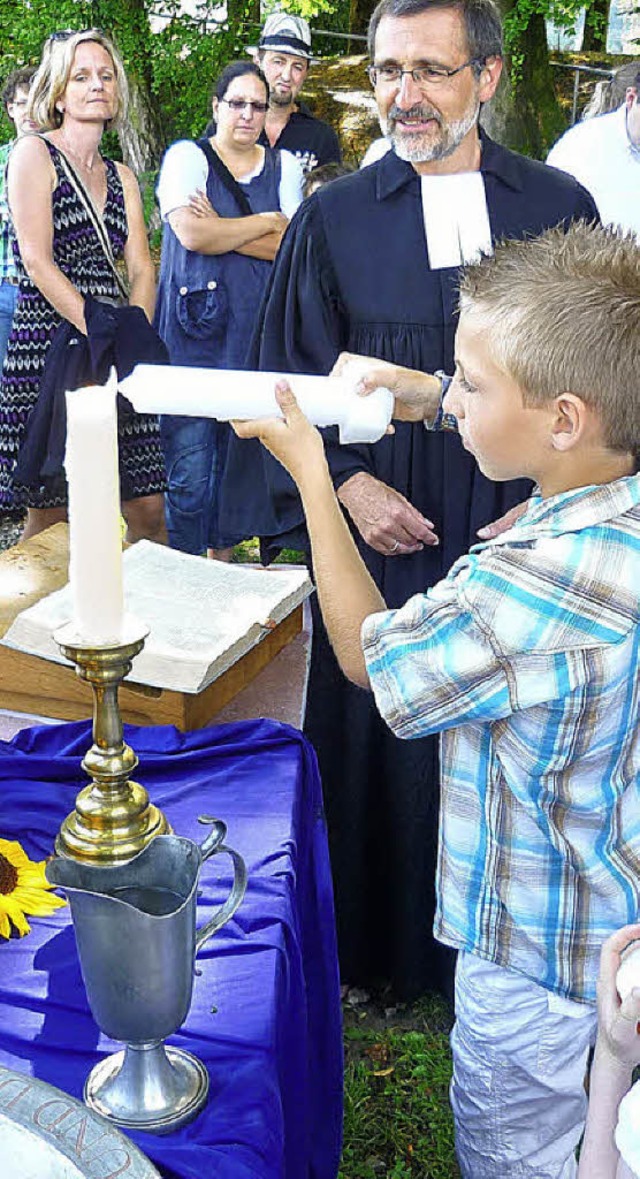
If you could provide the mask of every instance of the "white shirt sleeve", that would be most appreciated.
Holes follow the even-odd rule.
[[[380,159],[390,150],[391,146],[389,140],[385,137],[381,137],[376,139],[370,144],[365,153],[360,164],[360,168],[364,168],[376,162]]]
[[[164,157],[157,187],[157,194],[162,220],[165,222],[171,212],[188,204],[189,199],[197,190],[206,191],[208,172],[208,165],[204,152],[192,141],[178,141],[169,148]]]
[[[290,219],[295,213],[302,200],[302,195],[304,176],[302,166],[292,153],[282,149],[280,153],[281,161],[281,177],[279,187],[279,202],[281,211]]]

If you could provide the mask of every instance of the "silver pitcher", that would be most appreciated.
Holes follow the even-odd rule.
[[[210,936],[234,914],[245,894],[247,879],[243,857],[224,844],[226,825],[205,815],[199,821],[213,826],[202,845],[175,835],[159,835],[133,859],[121,865],[100,867],[61,857],[51,860],[45,869],[48,880],[68,893],[82,973],[91,1012],[104,1034],[125,1043],[125,1049],[104,1059],[88,1074],[83,1097],[89,1107],[122,1126],[166,1134],[192,1119],[206,1102],[209,1083],[207,1069],[194,1055],[162,1043],[183,1024],[190,1008],[196,955]],[[233,858],[235,880],[229,897],[206,924],[196,930],[196,900],[200,868],[205,860],[223,851]]]

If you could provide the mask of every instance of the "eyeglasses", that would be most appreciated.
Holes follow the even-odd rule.
[[[221,98],[219,101],[227,104],[233,112],[239,113],[248,107],[252,113],[255,112],[262,114],[268,110],[268,103],[266,102],[245,100],[240,98],[232,99]]]
[[[418,86],[437,85],[453,77],[466,68],[484,65],[485,59],[476,57],[466,61],[454,69],[428,65],[419,66],[406,70],[397,65],[392,64],[379,66],[371,65],[366,69],[371,82],[374,86],[379,83],[385,85],[401,86],[403,75],[409,75]]]

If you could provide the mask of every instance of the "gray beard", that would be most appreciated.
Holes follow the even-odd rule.
[[[434,141],[431,137],[425,142],[426,137],[418,136],[407,136],[397,133],[393,116],[380,120],[383,133],[390,142],[397,156],[401,159],[412,164],[423,163],[445,159],[453,153],[477,122],[480,106],[479,102],[462,118],[443,125],[442,117],[431,111],[428,117],[435,117],[438,121],[440,129],[440,138]]]

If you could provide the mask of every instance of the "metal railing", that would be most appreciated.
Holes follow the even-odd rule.
[[[577,119],[577,113],[580,77],[581,73],[592,75],[609,79],[613,76],[613,70],[589,66],[585,64],[572,64],[551,60],[550,63],[553,67],[568,70],[574,71],[573,97],[572,104],[572,115],[571,122],[573,126]]]

